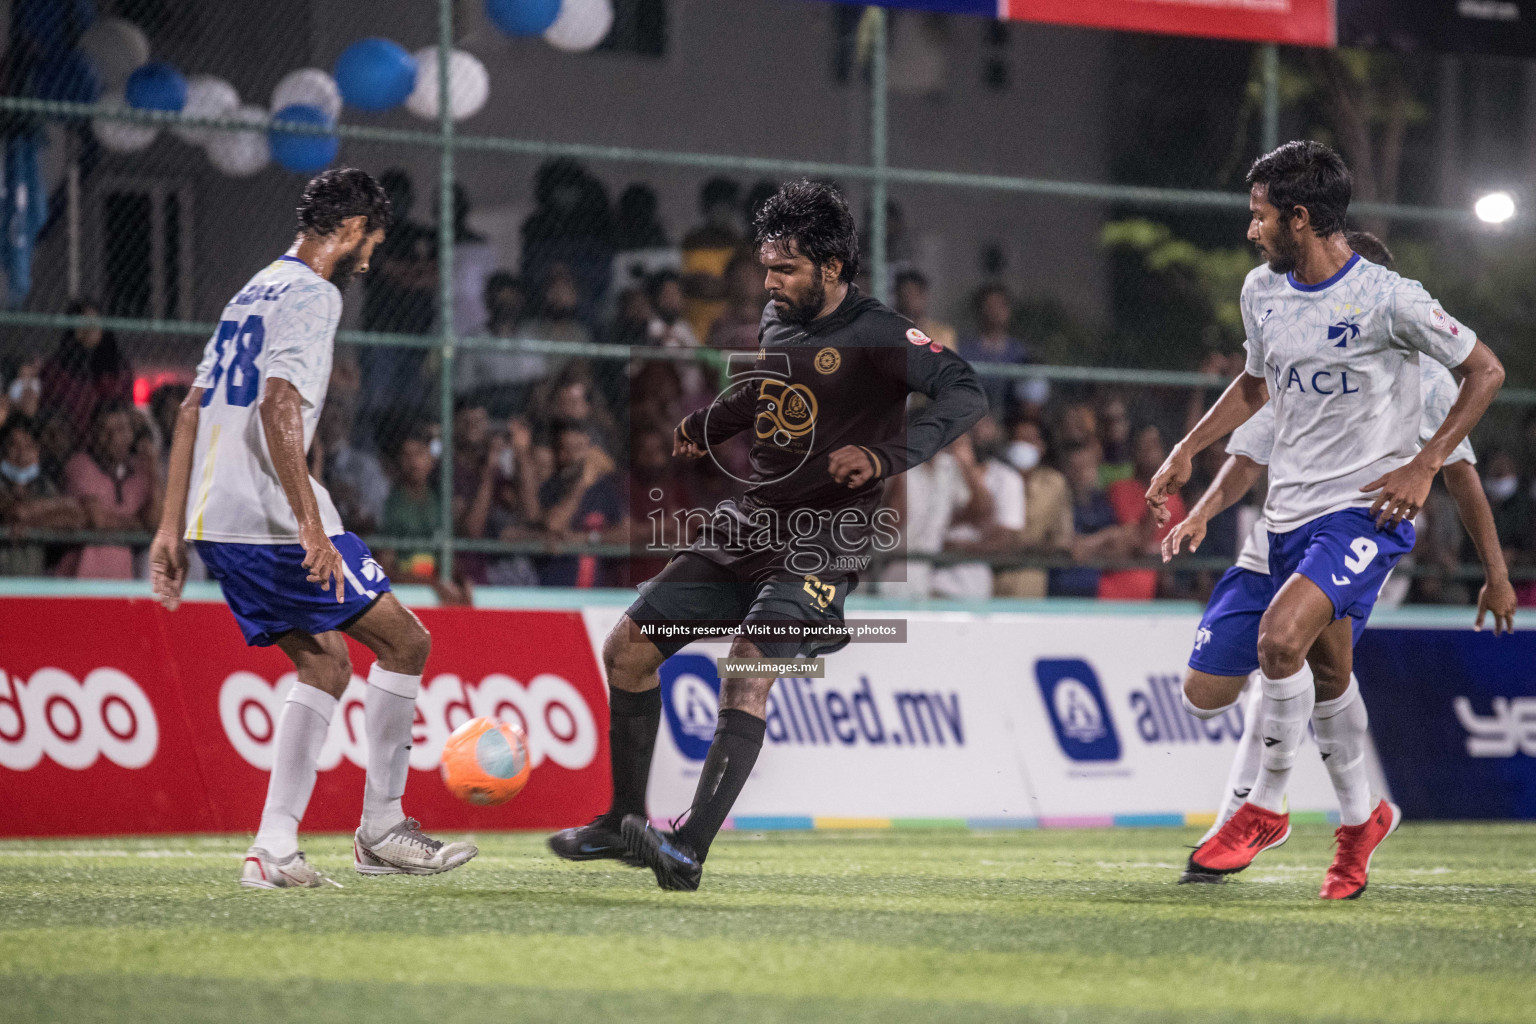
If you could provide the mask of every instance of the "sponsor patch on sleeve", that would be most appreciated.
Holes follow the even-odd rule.
[[[1434,327],[1442,332],[1459,337],[1461,330],[1461,325],[1441,309],[1437,307],[1431,307],[1431,320]]]
[[[926,334],[914,326],[906,332],[906,337],[909,342],[914,345],[922,345],[929,344],[933,341]]]

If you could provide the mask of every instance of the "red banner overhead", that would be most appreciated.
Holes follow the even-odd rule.
[[[1011,19],[1134,31],[1314,46],[1333,46],[1336,41],[1334,0],[1000,0],[1000,14]]]

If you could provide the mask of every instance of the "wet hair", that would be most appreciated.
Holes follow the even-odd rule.
[[[833,259],[842,261],[840,280],[851,283],[859,271],[859,244],[854,220],[841,193],[833,185],[801,179],[783,184],[766,202],[756,216],[754,225],[756,245],[793,243],[818,269]]]
[[[1351,230],[1346,233],[1346,241],[1352,250],[1368,261],[1390,269],[1394,268],[1395,261],[1393,255],[1384,242],[1371,232],[1358,230]]]
[[[313,235],[328,236],[338,229],[347,218],[361,215],[367,218],[365,234],[388,229],[391,218],[391,205],[387,192],[370,174],[355,168],[330,169],[312,179],[306,186],[297,212],[300,230]]]
[[[1292,141],[1259,158],[1250,169],[1245,180],[1251,186],[1264,186],[1267,200],[1288,219],[1299,206],[1308,209],[1313,230],[1320,237],[1329,237],[1343,230],[1352,192],[1351,175],[1342,158],[1328,146],[1314,141]]]

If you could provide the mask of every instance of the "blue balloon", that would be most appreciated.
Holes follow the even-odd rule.
[[[172,65],[162,62],[151,62],[140,67],[131,74],[126,84],[125,96],[129,106],[138,109],[180,112],[186,103],[187,83],[181,72]]]
[[[93,64],[80,51],[70,50],[47,59],[35,70],[32,85],[32,94],[41,99],[92,104],[100,98],[102,91],[100,80]]]
[[[413,56],[400,45],[388,39],[373,37],[357,41],[342,52],[334,67],[334,76],[345,103],[362,110],[375,111],[388,110],[402,103],[414,90],[417,72],[416,62]]]
[[[313,134],[284,131],[275,127],[269,130],[269,145],[273,159],[288,170],[305,173],[317,171],[328,166],[335,158],[339,149],[339,138],[333,134]],[[320,108],[306,104],[292,104],[277,111],[273,117],[274,122],[285,122],[329,128],[335,127],[330,118]]]
[[[485,0],[485,10],[490,21],[503,32],[516,36],[541,36],[556,20],[561,10],[562,0]]]

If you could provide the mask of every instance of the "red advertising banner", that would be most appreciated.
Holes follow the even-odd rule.
[[[0,836],[82,835],[255,830],[263,803],[275,721],[294,678],[291,664],[277,648],[246,648],[227,608],[196,602],[169,614],[146,600],[20,598],[0,600],[0,808]],[[417,708],[405,809],[436,831],[561,827],[585,821],[606,807],[609,799],[606,692],[580,612],[425,609],[419,613],[435,641]],[[469,806],[448,795],[438,775],[438,757],[448,734],[464,720],[480,716],[519,721],[528,736],[532,775],[526,789],[508,805],[487,808]],[[367,752],[363,718],[364,680],[373,655],[353,644],[354,677],[338,709],[320,759],[321,772],[302,828],[317,831],[350,831],[359,819]]]
[[[1009,19],[1145,32],[1317,46],[1335,46],[1335,23],[1334,0],[1002,0],[999,11]]]

